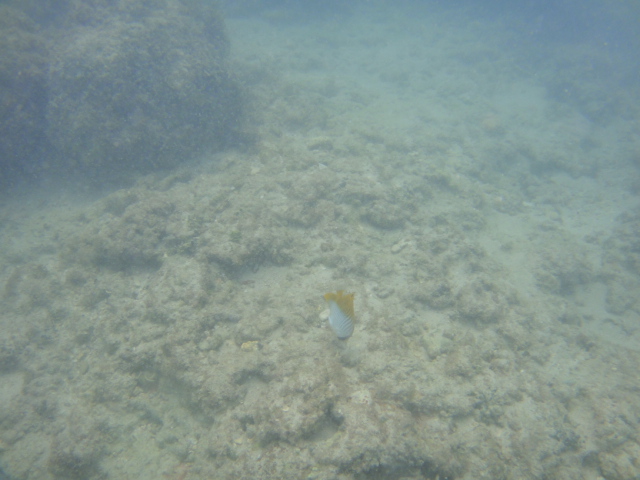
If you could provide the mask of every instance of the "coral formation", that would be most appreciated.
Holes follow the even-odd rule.
[[[93,26],[89,30],[79,23],[69,30],[54,52],[48,80],[50,101],[47,107],[48,134],[61,154],[75,165],[112,172],[121,168],[149,171],[197,154],[205,148],[219,148],[234,141],[241,108],[239,90],[227,63],[228,42],[222,20],[213,9],[198,8],[196,3],[168,1],[150,3],[138,1],[123,3],[113,7],[108,4],[100,4],[85,12]]]
[[[113,2],[105,0],[92,2],[45,2],[37,7],[29,2],[14,7],[2,4],[2,49],[6,53],[0,66],[1,154],[0,175],[7,176],[16,171],[39,173],[46,168],[55,173],[63,169],[124,179],[133,171],[150,171],[161,167],[174,166],[205,151],[219,149],[238,142],[241,135],[243,105],[239,85],[228,61],[229,44],[223,20],[214,6],[180,0]]]
[[[50,147],[50,143],[46,135],[46,124],[45,113],[48,101],[47,90],[47,64],[50,53],[44,37],[38,30],[36,23],[17,8],[3,3],[0,7],[0,49],[3,53],[0,63],[0,184],[10,181],[17,173],[33,173],[39,169]]]

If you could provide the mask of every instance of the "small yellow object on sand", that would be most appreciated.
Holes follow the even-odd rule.
[[[252,351],[256,351],[259,349],[260,345],[258,341],[248,341],[241,344],[241,350],[249,352]]]

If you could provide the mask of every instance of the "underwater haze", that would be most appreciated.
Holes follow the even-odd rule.
[[[632,0],[447,2],[442,1],[146,0],[6,0],[0,2],[0,364],[0,480],[126,479],[491,480],[628,480],[640,477],[640,68],[640,6]]]

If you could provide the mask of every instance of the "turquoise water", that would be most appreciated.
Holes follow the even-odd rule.
[[[43,126],[14,138],[45,132],[36,151],[6,149],[0,217],[0,470],[17,479],[108,478],[523,479],[628,479],[638,477],[640,268],[637,237],[640,231],[638,110],[637,9],[632,3],[491,4],[278,2],[246,2],[222,4],[229,51],[210,53],[219,38],[204,27],[218,18],[206,3],[111,7],[107,4],[56,9],[69,34],[48,61],[55,72],[39,77],[50,90]],[[330,327],[324,294],[340,290],[355,293],[355,329],[350,339],[340,341]],[[44,7],[21,6],[35,37],[54,38],[57,25]],[[156,44],[161,52],[137,53],[120,86],[98,67],[124,68],[133,53],[123,45]],[[25,91],[12,90],[4,96],[11,113]],[[103,43],[99,34],[116,31],[127,41]],[[173,16],[170,38],[157,39]],[[82,89],[71,80],[91,79]]]

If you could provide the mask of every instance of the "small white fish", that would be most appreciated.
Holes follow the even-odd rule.
[[[329,317],[330,325],[340,340],[346,340],[353,334],[355,317],[353,304],[354,298],[354,293],[345,293],[341,289],[335,293],[328,293],[323,296],[328,303],[330,312]]]

